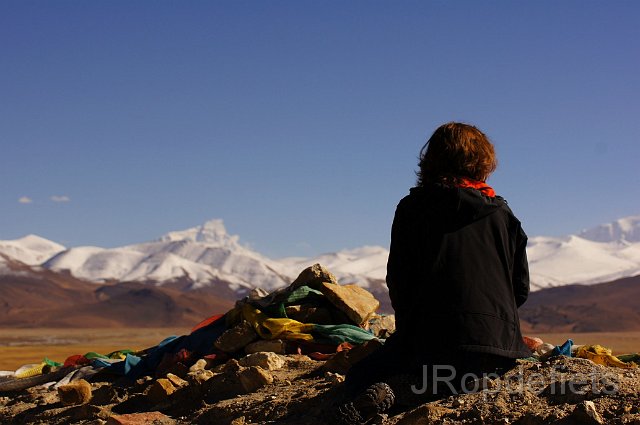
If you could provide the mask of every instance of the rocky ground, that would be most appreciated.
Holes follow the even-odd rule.
[[[339,362],[314,360],[304,355],[281,355],[273,353],[258,353],[211,368],[203,358],[189,369],[176,370],[160,378],[145,377],[133,382],[109,375],[94,375],[89,381],[79,380],[58,388],[42,386],[0,395],[0,424],[141,424],[146,423],[169,424],[332,424],[331,411],[341,396],[344,376],[328,370],[340,370]],[[640,368],[622,369],[597,365],[589,360],[559,356],[544,362],[522,361],[501,378],[476,381],[468,385],[469,393],[433,400],[412,409],[397,410],[373,419],[374,424],[444,424],[449,423],[486,424],[640,424]]]

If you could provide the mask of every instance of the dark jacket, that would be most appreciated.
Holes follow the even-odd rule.
[[[412,189],[409,195],[400,201],[396,211],[392,229],[390,253],[387,268],[387,283],[396,318],[397,330],[393,345],[406,347],[416,352],[470,352],[487,353],[512,358],[527,357],[532,354],[522,341],[517,308],[526,301],[529,291],[529,275],[525,248],[527,238],[518,220],[501,197],[491,198],[474,189],[453,187],[435,184]]]

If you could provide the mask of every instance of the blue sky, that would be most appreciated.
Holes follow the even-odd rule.
[[[640,212],[640,35],[638,2],[554,1],[529,2],[413,1],[27,1],[0,2],[0,239],[13,239],[32,232],[70,246],[87,245],[114,246],[150,240],[168,231],[195,226],[211,218],[223,218],[229,231],[268,256],[308,255],[371,244],[387,246],[394,207],[414,183],[417,153],[439,123],[455,120],[476,124],[494,141],[501,165],[488,182],[507,199],[529,235],[560,235]]]

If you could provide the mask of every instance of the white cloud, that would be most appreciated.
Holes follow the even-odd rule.
[[[23,196],[18,199],[18,201],[19,203],[24,204],[29,204],[33,202],[34,201],[30,198],[26,196]]]
[[[65,195],[52,195],[50,198],[52,202],[60,203],[69,202],[71,198]]]

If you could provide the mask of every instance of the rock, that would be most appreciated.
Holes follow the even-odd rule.
[[[273,382],[273,376],[269,373],[260,367],[254,366],[250,367],[240,371],[238,375],[239,380],[245,392],[253,392],[260,388]]]
[[[220,373],[234,372],[238,371],[243,368],[242,367],[236,359],[230,359],[230,360],[223,364],[219,365],[213,369],[213,372]]]
[[[395,332],[395,315],[382,315],[374,314],[368,320],[365,328],[371,331],[376,337],[385,339]]]
[[[92,387],[86,380],[82,379],[58,387],[58,395],[62,404],[65,405],[78,405],[88,403],[92,397]]]
[[[246,391],[240,380],[240,376],[241,371],[234,372],[220,373],[216,374],[204,384],[202,387],[204,394],[203,400],[208,403],[214,403],[222,399],[227,399],[246,392]]]
[[[189,372],[193,372],[199,370],[205,370],[207,365],[207,363],[206,359],[198,359],[194,364],[189,367]]]
[[[441,406],[426,404],[404,414],[402,418],[395,425],[425,425],[438,424],[442,423],[441,417],[454,413],[456,411]]]
[[[215,341],[214,346],[220,350],[230,354],[238,351],[250,343],[258,339],[258,336],[250,323],[244,321],[234,327],[226,331]]]
[[[139,378],[135,381],[136,383],[136,385],[144,385],[150,381],[154,379],[149,376],[144,376],[140,378]]]
[[[149,424],[158,425],[173,425],[177,422],[171,418],[159,412],[155,411],[154,412],[132,413],[130,414],[114,415],[107,420],[106,425],[151,425]]]
[[[553,344],[547,343],[542,343],[536,348],[535,353],[537,355],[541,358],[539,359],[544,359],[550,357],[552,352],[555,347]]]
[[[537,337],[533,337],[523,336],[523,341],[527,346],[530,350],[534,351],[544,343],[545,342],[541,339]]]
[[[171,373],[167,373],[166,378],[177,388],[181,388],[187,386],[188,386],[188,382],[178,376]]]
[[[261,367],[262,369],[271,371],[280,369],[284,366],[285,360],[280,356],[272,352],[257,352],[249,355],[239,360],[239,365],[244,367],[257,366]]]
[[[301,305],[295,305],[287,306],[285,310],[287,317],[304,323],[325,324],[334,324],[333,316],[327,308],[319,307],[308,304]]]
[[[573,419],[577,422],[583,424],[603,424],[604,421],[598,412],[595,405],[592,401],[585,401],[582,403],[578,404],[570,416],[572,420]]]
[[[164,378],[160,378],[155,381],[148,389],[146,394],[149,400],[155,403],[158,403],[164,400],[176,391],[176,387],[172,384],[170,380]]]
[[[320,290],[334,306],[345,313],[351,321],[358,325],[365,323],[372,314],[379,308],[380,304],[378,300],[369,292],[365,289],[357,285],[338,285],[327,283],[322,283]]]
[[[320,289],[322,283],[327,283],[337,285],[338,283],[336,277],[324,267],[319,264],[314,264],[314,265],[303,270],[290,286],[293,289],[300,287],[305,285],[315,289]]]
[[[337,384],[341,383],[345,381],[345,376],[343,375],[327,371],[324,375],[325,379],[333,384]]]
[[[201,385],[210,379],[215,375],[213,371],[209,370],[197,370],[193,372],[189,372],[187,378],[192,382],[197,385]]]
[[[122,391],[125,395],[121,396],[118,391],[114,386],[110,385],[104,385],[92,392],[91,404],[96,405],[104,405],[118,403],[123,401],[126,397],[126,392]]]
[[[272,352],[278,354],[285,354],[286,350],[286,345],[284,341],[278,339],[270,340],[264,340],[260,339],[245,346],[245,353],[250,354],[260,352]]]

